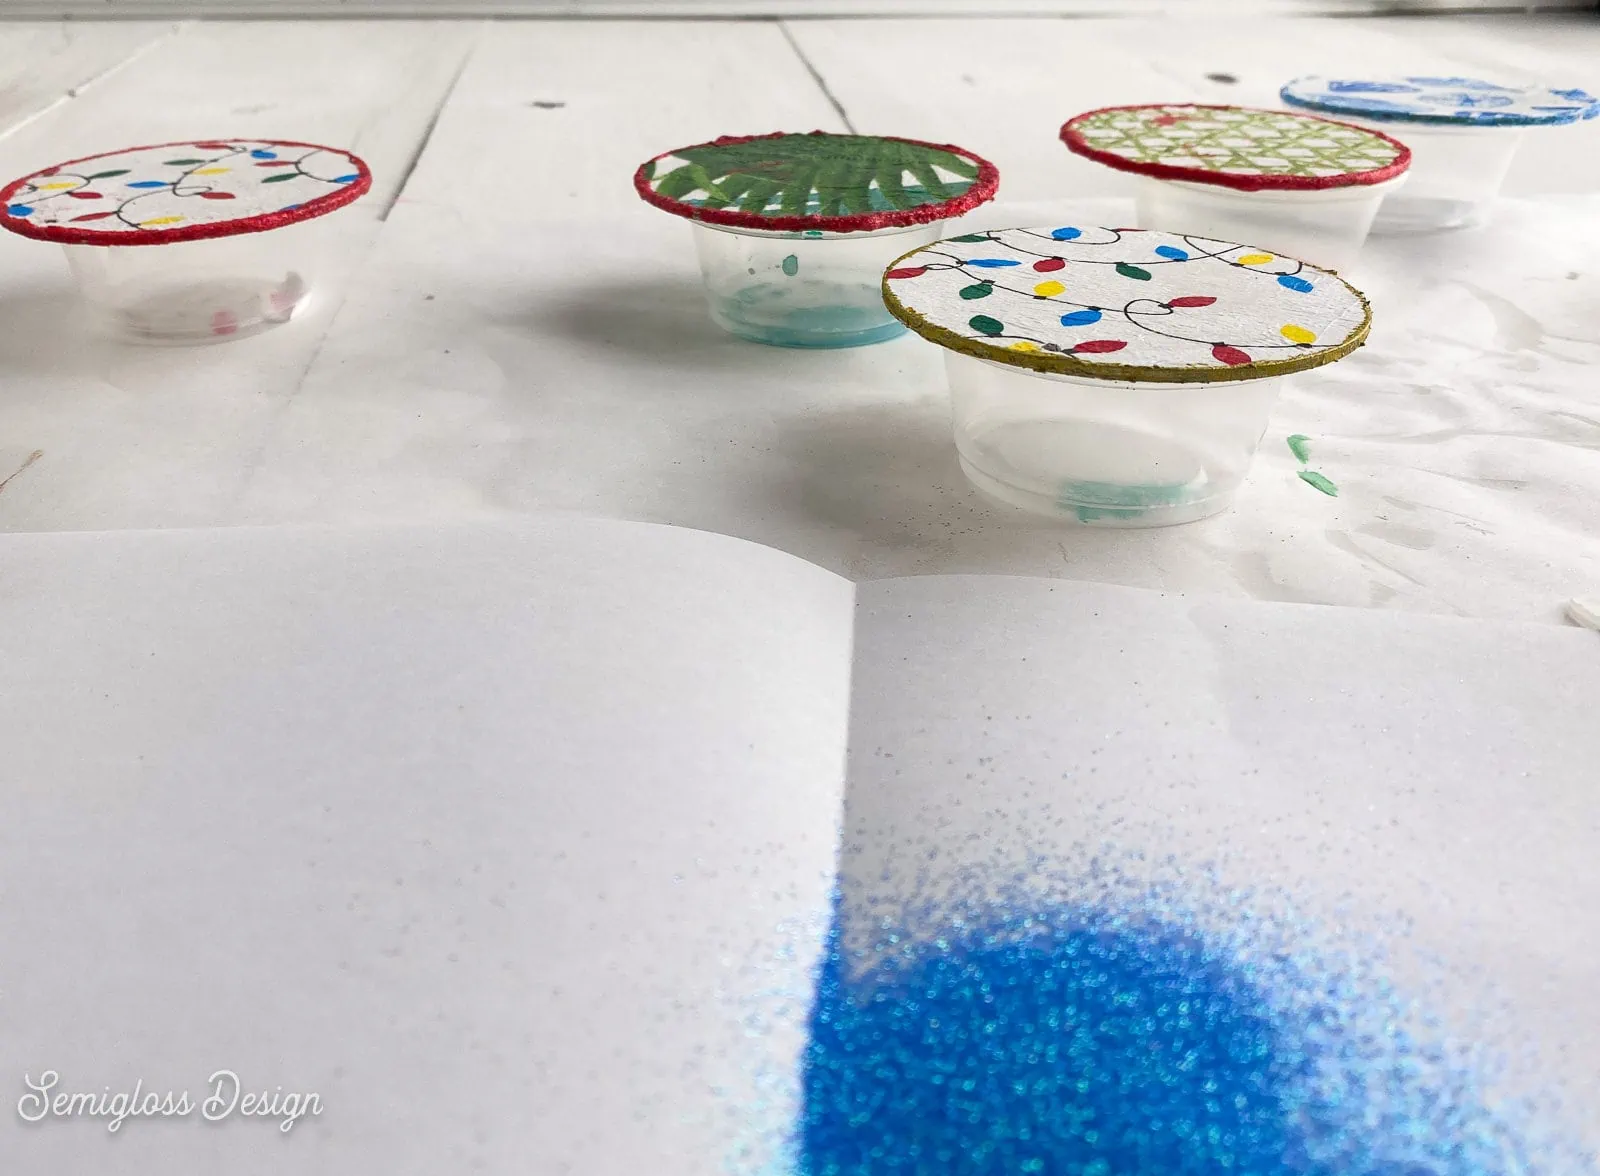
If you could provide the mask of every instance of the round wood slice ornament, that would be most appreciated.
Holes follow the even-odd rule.
[[[30,174],[0,189],[0,226],[24,236],[71,245],[112,246],[156,245],[260,232],[315,218],[350,204],[370,189],[372,176],[364,161],[345,151],[287,140],[196,140],[127,149],[74,160]]]
[[[1279,96],[1288,105],[1337,116],[1348,115],[1376,121],[1461,126],[1534,126],[1567,124],[1600,116],[1600,99],[1580,89],[1559,89],[1543,86],[1509,86],[1469,77],[1420,75],[1359,78],[1302,77],[1285,84]]]
[[[635,174],[635,187],[642,199],[670,213],[707,224],[760,231],[849,233],[918,225],[956,217],[993,198],[999,183],[995,166],[962,148],[894,137],[836,134],[818,131],[807,134],[782,133],[749,137],[728,137],[668,152],[644,163]]]
[[[1411,152],[1403,143],[1380,132],[1307,114],[1229,106],[1167,104],[1103,108],[1075,116],[1061,128],[1061,138],[1071,151],[1110,167],[1154,178],[1220,186],[1245,191],[1313,190],[1383,183],[1400,175],[1410,166]]]
[[[991,231],[952,238],[912,251],[893,263],[882,284],[889,311],[919,335],[943,347],[985,360],[1035,371],[1106,380],[1163,383],[1239,381],[1305,371],[1343,358],[1365,342],[1371,311],[1363,295],[1333,273],[1249,246],[1166,232],[1066,225]]]

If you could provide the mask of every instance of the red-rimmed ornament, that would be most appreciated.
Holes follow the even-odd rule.
[[[1145,526],[1192,521],[1227,507],[1250,465],[1282,378],[1339,360],[1361,345],[1369,331],[1370,311],[1362,295],[1333,273],[1267,250],[1188,234],[1060,225],[984,232],[932,243],[895,260],[884,275],[883,297],[892,315],[946,352],[957,450],[970,481],[993,498],[1046,515],[1102,525]]]
[[[644,200],[692,223],[712,319],[733,334],[756,342],[799,347],[842,347],[878,342],[905,331],[885,310],[877,289],[886,261],[911,247],[939,238],[947,221],[992,198],[999,182],[995,166],[963,148],[896,137],[819,132],[723,137],[656,156],[637,169],[634,186]]]
[[[314,272],[326,259],[328,242],[321,218],[354,202],[369,190],[373,179],[366,163],[349,151],[290,140],[198,139],[107,151],[44,168],[13,181],[0,191],[0,227],[26,237],[63,244],[94,324],[113,336],[139,342],[201,342],[237,338],[288,320],[312,293]]]
[[[1354,262],[1385,196],[1403,183],[1412,159],[1409,147],[1383,132],[1304,113],[1233,106],[1169,103],[1102,108],[1077,115],[1061,128],[1061,138],[1075,154],[1137,177],[1138,223],[1141,228],[1186,230],[1225,240],[1248,240],[1329,268],[1342,269]]]

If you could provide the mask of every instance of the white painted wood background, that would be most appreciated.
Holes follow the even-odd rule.
[[[984,223],[1097,218],[1120,224],[1132,213],[1122,177],[1069,155],[1054,139],[1061,120],[1092,105],[1171,98],[1271,103],[1282,79],[1312,70],[1442,69],[1600,88],[1600,16],[1576,14],[1324,19],[538,21],[0,22],[0,170],[7,177],[93,150],[190,136],[273,135],[352,147],[378,175],[373,195],[344,214],[343,273],[314,314],[262,337],[196,350],[113,348],[82,335],[61,251],[23,238],[0,238],[0,529],[103,529],[571,512],[672,522],[762,541],[858,577],[948,570],[1070,576],[1166,589],[1555,621],[1565,598],[1595,593],[1600,576],[1600,122],[1530,136],[1491,230],[1370,245],[1355,279],[1374,296],[1378,327],[1362,353],[1297,383],[1279,407],[1238,507],[1214,521],[1150,533],[1055,528],[982,504],[955,467],[939,355],[916,339],[839,353],[790,353],[726,339],[705,319],[687,228],[637,201],[628,178],[643,157],[720,133],[851,127],[961,142],[1001,164],[1003,204],[984,211]],[[1310,435],[1314,466],[1342,487],[1334,500],[1299,482],[1284,436]]]
[[[994,16],[1043,15],[1118,17],[1219,13],[1224,15],[1313,16],[1482,10],[1551,10],[1594,9],[1594,0],[1381,0],[6,0],[0,17],[231,17],[236,18],[295,17],[595,16],[812,18],[878,16]]]

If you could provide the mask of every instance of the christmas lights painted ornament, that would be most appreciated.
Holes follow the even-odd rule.
[[[1476,226],[1486,223],[1498,192],[1528,128],[1561,126],[1600,116],[1600,100],[1579,89],[1558,89],[1542,86],[1510,86],[1474,78],[1451,76],[1406,75],[1368,78],[1301,77],[1284,85],[1279,96],[1286,105],[1327,114],[1392,134],[1412,148],[1414,159],[1405,188],[1387,197],[1373,225],[1374,232],[1413,232]]]
[[[1365,342],[1371,313],[1363,295],[1332,272],[1263,249],[1187,234],[1074,225],[971,233],[918,248],[894,262],[883,277],[883,298],[893,316],[944,350],[952,394],[955,440],[962,467],[975,487],[1004,502],[1053,517],[1107,526],[1153,526],[1192,521],[1226,509],[1245,475],[1284,377],[1340,360]]]
[[[1061,137],[1072,152],[1138,177],[1137,223],[1143,228],[1196,233],[1224,240],[1249,240],[1327,268],[1344,269],[1357,256],[1384,195],[1403,183],[1411,152],[1403,143],[1381,132],[1307,114],[1229,106],[1166,104],[1104,108],[1078,115],[1062,126]]]
[[[800,347],[841,347],[873,343],[897,336],[905,329],[885,311],[878,289],[884,264],[911,246],[929,243],[941,235],[943,223],[994,197],[999,175],[992,164],[961,148],[892,137],[818,133],[723,138],[666,153],[644,163],[635,174],[635,188],[644,201],[691,221],[712,319],[733,335],[762,343]]]
[[[287,321],[311,296],[315,270],[327,254],[324,216],[357,200],[371,188],[371,174],[360,158],[342,150],[283,140],[201,139],[121,150],[62,163],[15,180],[0,191],[0,226],[21,235],[63,245],[93,322],[102,332],[131,341],[159,343],[210,342],[238,338]]]

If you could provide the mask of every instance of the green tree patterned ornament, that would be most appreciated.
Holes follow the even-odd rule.
[[[713,224],[784,231],[815,230],[849,232],[928,223],[958,215],[992,197],[999,181],[993,165],[959,148],[899,138],[820,133],[728,138],[676,150],[646,162],[635,176],[635,186],[643,199],[675,214]]]

